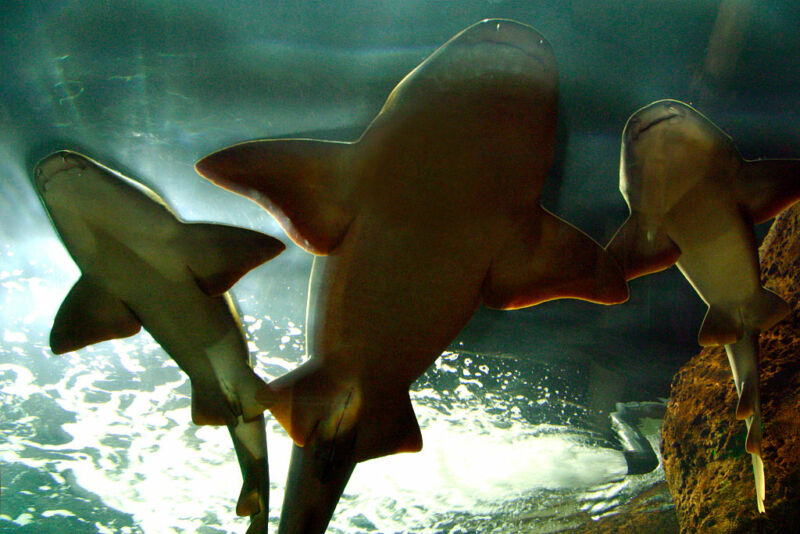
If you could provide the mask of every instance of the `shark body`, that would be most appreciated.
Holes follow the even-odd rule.
[[[746,448],[753,456],[759,510],[763,511],[764,489],[761,457],[761,427],[758,382],[758,333],[771,327],[790,313],[789,307],[781,298],[761,286],[757,246],[753,224],[768,220],[800,198],[800,160],[743,160],[729,136],[689,105],[673,100],[660,100],[640,109],[630,117],[623,132],[620,171],[620,188],[631,214],[607,247],[623,267],[628,279],[665,269],[675,263],[708,307],[698,338],[701,346],[725,346],[739,396],[737,418],[746,420],[748,431]]]
[[[421,449],[422,438],[408,395],[409,386],[443,352],[482,302],[494,308],[513,309],[568,296],[608,304],[626,301],[628,294],[620,269],[591,238],[540,207],[539,196],[553,156],[557,109],[557,68],[550,44],[534,29],[509,20],[485,20],[462,31],[429,56],[397,85],[376,117],[357,141],[345,143],[304,139],[248,141],[211,154],[195,164],[199,173],[217,184],[254,199],[273,214],[296,243],[315,254],[309,302],[309,361],[272,383],[278,398],[269,408],[295,442],[279,532],[323,532],[355,463],[384,455]]]
[[[279,254],[285,248],[279,240],[253,231],[213,224],[181,222],[155,192],[81,154],[62,150],[41,160],[35,170],[35,184],[53,223],[68,250],[81,271],[81,277],[67,295],[56,316],[49,341],[56,355],[105,340],[133,335],[143,326],[188,375],[192,385],[192,420],[199,425],[228,425],[245,482],[237,506],[237,514],[252,517],[249,533],[267,532],[269,483],[264,420],[261,405],[254,400],[257,395],[269,396],[269,389],[250,367],[249,353],[240,322],[228,290],[247,271]]]

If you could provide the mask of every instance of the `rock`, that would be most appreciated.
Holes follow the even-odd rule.
[[[796,531],[800,524],[800,205],[796,205],[775,220],[759,251],[763,284],[785,299],[792,307],[792,314],[770,330],[761,334],[760,343],[762,417],[764,426],[762,449],[766,478],[766,514],[757,513],[753,474],[750,457],[744,450],[745,423],[735,419],[737,397],[727,359],[723,347],[704,349],[681,369],[673,380],[670,400],[662,429],[662,452],[667,481],[674,500],[682,533],[717,532],[723,533],[778,532]]]

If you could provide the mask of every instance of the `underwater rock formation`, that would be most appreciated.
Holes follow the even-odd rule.
[[[754,489],[749,456],[744,450],[746,426],[735,418],[737,396],[723,347],[706,348],[684,366],[673,380],[670,400],[662,431],[662,452],[666,476],[675,504],[682,532],[783,532],[790,526],[800,527],[800,377],[800,248],[800,206],[796,205],[777,217],[759,251],[763,285],[787,300],[794,312],[760,337],[760,374],[764,431],[762,451],[766,474],[766,515],[759,515],[753,504]]]

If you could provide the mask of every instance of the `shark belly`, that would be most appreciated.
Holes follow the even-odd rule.
[[[475,257],[475,250],[466,250],[455,240],[438,238],[444,234],[426,225],[418,231],[410,227],[402,229],[365,224],[357,219],[340,248],[328,258],[319,258],[320,286],[313,296],[312,307],[315,311],[311,328],[310,353],[332,371],[349,374],[357,380],[378,388],[380,383],[362,378],[383,374],[394,387],[406,389],[442,352],[467,322],[480,302],[480,288],[489,266],[489,255]]]
[[[711,190],[702,194],[703,201],[686,197],[669,212],[666,223],[668,235],[682,251],[676,264],[703,301],[711,307],[721,307],[729,313],[738,313],[738,309],[757,294],[761,288],[758,261],[752,227],[747,224],[734,200],[723,190]]]
[[[188,268],[179,270],[168,268],[150,259],[140,257],[143,252],[119,246],[116,241],[105,240],[105,248],[82,270],[90,276],[102,274],[103,283],[108,291],[121,299],[150,334],[189,377],[193,387],[193,402],[201,402],[208,412],[215,416],[217,424],[231,420],[242,413],[240,397],[248,392],[242,389],[258,380],[249,365],[249,355],[245,341],[228,295],[209,296],[198,287]],[[247,413],[248,418],[255,417],[256,413]]]

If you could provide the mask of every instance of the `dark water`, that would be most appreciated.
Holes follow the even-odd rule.
[[[155,187],[186,220],[219,221],[282,236],[268,213],[199,179],[191,167],[198,157],[232,142],[261,137],[308,135],[350,140],[361,132],[398,80],[451,35],[485,17],[509,17],[534,26],[551,41],[559,64],[561,89],[557,159],[545,188],[544,205],[605,243],[628,213],[618,187],[619,139],[625,120],[635,109],[660,98],[690,101],[733,137],[745,157],[800,157],[800,8],[791,1],[507,1],[320,2],[5,2],[0,17],[0,288],[0,532],[244,532],[247,523],[232,513],[241,480],[225,429],[193,427],[189,415],[189,388],[185,377],[146,334],[55,357],[46,345],[54,313],[78,274],[51,227],[29,180],[31,163],[55,148],[78,149]],[[331,532],[556,532],[600,517],[664,480],[661,468],[645,476],[625,476],[625,465],[607,416],[617,402],[656,402],[667,396],[672,373],[697,350],[695,338],[704,307],[675,269],[633,282],[631,302],[608,308],[577,302],[555,302],[513,313],[481,310],[444,357],[416,383],[412,395],[425,439],[424,452],[373,461],[358,467],[331,525]],[[303,355],[306,288],[310,258],[293,245],[265,271],[251,273],[234,288],[262,376],[276,377],[297,364]],[[290,441],[275,423],[269,423],[273,519],[277,522]],[[644,419],[641,430],[657,446],[659,420]],[[713,29],[719,17],[732,21],[727,32]],[[656,498],[654,509],[670,505]]]

